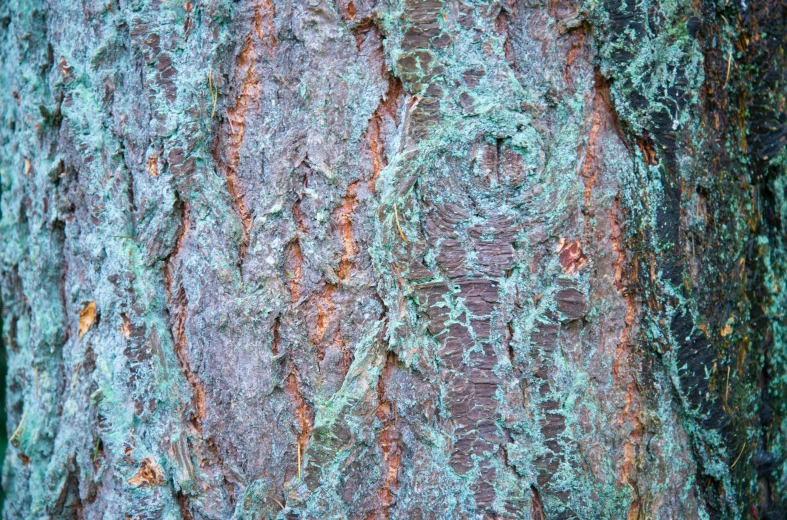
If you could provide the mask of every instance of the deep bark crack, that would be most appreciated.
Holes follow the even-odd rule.
[[[243,229],[240,246],[241,263],[245,259],[252,225],[252,216],[246,204],[244,190],[238,175],[240,159],[240,149],[243,143],[247,116],[250,111],[258,111],[261,95],[261,83],[256,69],[256,65],[261,56],[261,51],[266,51],[272,57],[277,44],[273,25],[274,8],[270,0],[261,0],[256,5],[251,31],[246,37],[237,59],[237,63],[233,76],[243,78],[239,94],[233,107],[226,111],[227,124],[222,126],[218,140],[217,161],[226,178],[228,188],[236,211],[240,218]]]
[[[183,244],[191,226],[190,210],[186,204],[182,202],[180,231],[172,251],[165,262],[164,272],[168,306],[170,313],[170,324],[175,352],[186,378],[192,387],[194,412],[192,423],[198,432],[202,432],[202,422],[206,416],[205,391],[200,379],[193,371],[189,358],[185,327],[188,311],[188,304],[178,261]]]
[[[385,465],[383,483],[379,491],[379,515],[384,519],[389,519],[389,511],[396,501],[395,492],[398,486],[399,469],[401,464],[402,450],[399,441],[399,435],[397,426],[398,420],[398,415],[396,411],[396,401],[390,398],[388,386],[397,367],[398,358],[394,352],[388,352],[386,363],[380,376],[377,389],[379,404],[375,414],[382,423],[380,435],[380,444]]]
[[[314,412],[312,408],[306,401],[301,392],[299,384],[299,375],[297,369],[295,367],[286,380],[286,389],[294,403],[293,415],[296,421],[296,446],[297,456],[295,460],[297,465],[296,470],[296,474],[301,475],[302,464],[309,441],[311,437],[314,425]]]

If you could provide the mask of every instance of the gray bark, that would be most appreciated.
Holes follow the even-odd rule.
[[[782,518],[787,487],[787,384],[785,135],[786,5],[777,1],[722,2],[467,0],[204,0],[21,0],[0,5],[0,140],[3,342],[8,358],[6,409],[9,443],[3,468],[4,518],[628,518]]]

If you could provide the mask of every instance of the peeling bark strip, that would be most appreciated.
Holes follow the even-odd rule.
[[[620,202],[616,198],[609,217],[612,233],[611,238],[613,248],[617,257],[614,263],[614,286],[625,299],[626,312],[624,319],[624,325],[615,354],[615,361],[612,367],[613,376],[617,384],[625,389],[624,407],[618,421],[622,431],[624,425],[630,432],[623,448],[623,459],[620,465],[620,482],[632,484],[637,481],[632,476],[643,435],[643,425],[639,417],[641,401],[635,375],[637,370],[634,364],[633,340],[632,327],[634,326],[637,312],[637,305],[634,295],[628,287],[624,275],[625,252],[622,228],[619,221]],[[639,512],[639,504],[635,501],[631,507]]]
[[[383,483],[379,491],[380,515],[386,519],[390,517],[390,510],[395,502],[395,496],[402,457],[397,424],[398,415],[396,409],[397,404],[387,395],[390,390],[386,388],[386,383],[391,381],[397,362],[397,356],[392,352],[387,355],[386,363],[378,383],[378,398],[380,403],[375,414],[382,423],[382,429],[380,435],[380,443],[386,468],[383,474]]]
[[[7,368],[4,518],[181,518],[524,519],[776,519],[787,510],[787,325],[787,194],[787,92],[787,6],[771,1],[724,2],[459,0],[284,2],[276,0],[18,2],[0,4],[0,316]]]

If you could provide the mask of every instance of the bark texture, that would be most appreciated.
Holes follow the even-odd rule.
[[[3,466],[4,518],[269,518],[778,519],[787,508],[787,229],[786,6],[783,0],[253,0],[20,0],[0,5],[0,141],[3,341],[8,357],[6,408],[10,441]]]

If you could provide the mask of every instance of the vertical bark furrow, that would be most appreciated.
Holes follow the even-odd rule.
[[[226,124],[221,127],[217,144],[217,160],[222,166],[227,182],[227,186],[241,221],[243,232],[240,244],[240,252],[241,262],[245,258],[249,240],[249,234],[253,218],[247,206],[244,193],[245,189],[238,176],[240,154],[246,127],[247,114],[251,111],[259,112],[260,108],[261,83],[257,72],[257,62],[265,50],[272,57],[277,43],[273,27],[274,8],[270,1],[263,0],[254,3],[250,30],[237,57],[237,63],[232,73],[232,78],[241,78],[239,91],[233,107],[226,109]],[[215,116],[217,101],[220,93],[216,78],[209,77],[210,94],[214,97],[211,117]],[[224,119],[218,114],[220,120]]]
[[[297,373],[291,373],[286,380],[286,388],[294,404],[294,416],[296,420],[297,442],[295,449],[295,472],[300,480],[302,469],[302,461],[305,456],[309,440],[312,434],[314,423],[314,415],[313,411],[304,398],[299,388],[298,377]]]
[[[616,289],[624,299],[626,308],[623,327],[615,354],[615,361],[612,368],[613,374],[619,385],[625,387],[625,405],[619,420],[621,424],[629,423],[630,433],[624,447],[624,454],[621,466],[620,482],[633,484],[637,481],[631,476],[639,463],[640,448],[643,437],[643,425],[640,418],[641,406],[640,390],[636,381],[637,368],[633,350],[635,346],[635,325],[638,315],[637,302],[628,277],[636,277],[631,272],[631,267],[627,262],[621,224],[620,201],[616,198],[609,216],[612,246],[617,257],[614,262],[614,284]]]
[[[184,266],[178,262],[180,252],[190,230],[191,224],[189,207],[182,202],[182,215],[179,234],[176,239],[174,248],[165,262],[164,271],[165,285],[171,330],[176,354],[186,378],[192,387],[193,391],[192,401],[193,405],[193,412],[192,423],[198,432],[202,431],[201,423],[206,416],[204,387],[198,375],[194,373],[189,355],[188,343],[186,335],[186,323],[188,311],[188,304],[182,278]]]

